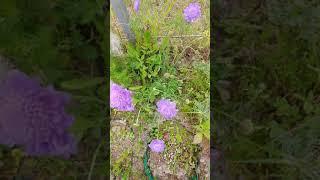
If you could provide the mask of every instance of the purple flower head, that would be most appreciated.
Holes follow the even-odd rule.
[[[175,117],[178,111],[176,108],[176,103],[169,101],[171,100],[164,99],[159,100],[156,104],[157,106],[157,111],[166,119],[171,119]]]
[[[153,139],[149,145],[148,145],[151,150],[151,151],[159,153],[163,152],[165,147],[165,144],[163,140],[154,139],[154,141]]]
[[[114,83],[111,83],[110,96],[110,104],[111,108],[114,108],[120,111],[132,111],[134,110],[134,106],[132,102],[132,92],[126,89],[121,86]]]
[[[11,70],[8,73],[4,81],[0,82],[0,144],[11,146],[16,145],[23,147],[27,154],[33,156],[61,156],[68,157],[76,152],[76,142],[72,135],[68,133],[67,129],[72,125],[74,118],[66,113],[64,109],[70,100],[67,94],[56,91],[51,87],[43,88],[38,81],[30,78],[25,74],[16,70]]]
[[[197,20],[201,15],[201,8],[199,3],[190,3],[189,6],[184,9],[184,12],[183,10],[185,20],[190,23],[191,22],[193,22]]]
[[[137,13],[138,12],[140,5],[140,0],[135,0],[134,3],[134,9]]]

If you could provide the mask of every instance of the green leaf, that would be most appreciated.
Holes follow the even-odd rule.
[[[143,60],[145,59],[145,54],[143,54],[140,59]]]
[[[134,90],[132,91],[137,90],[138,90],[144,87],[142,86],[136,86],[132,87],[129,87],[129,90]]]
[[[92,87],[102,83],[103,81],[104,83],[104,78],[102,77],[96,77],[94,78],[89,78],[75,79],[67,81],[61,83],[61,87],[64,89],[69,90],[77,90]]]
[[[144,69],[140,69],[141,75],[142,79],[143,78],[147,77],[147,73]]]
[[[296,106],[294,105],[290,105],[286,99],[284,98],[280,98],[276,100],[274,105],[277,109],[277,114],[280,116],[287,116],[296,117],[295,115],[298,111]]]
[[[135,49],[133,45],[129,44],[127,47],[127,53],[129,57],[134,58],[138,58],[139,56],[139,52]]]
[[[202,126],[203,132],[202,132],[204,136],[208,139],[210,139],[210,120],[208,119],[204,121],[201,126]]]
[[[151,44],[151,33],[148,31],[146,31],[144,35],[144,40],[147,45]]]

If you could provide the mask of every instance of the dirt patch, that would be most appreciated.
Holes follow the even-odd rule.
[[[167,179],[178,180],[183,180],[188,179],[186,175],[187,172],[182,168],[178,167],[177,168],[175,171],[171,169],[170,168],[166,161],[161,154],[150,152],[150,156],[149,163],[150,169],[152,170],[153,176],[158,178],[159,179],[163,180]],[[171,157],[174,155],[172,154],[169,156]]]
[[[126,177],[130,177],[130,179],[139,179],[144,176],[143,157],[146,147],[139,139],[137,133],[134,129],[130,129],[126,121],[122,120],[114,120],[111,124],[111,158],[112,172],[114,179],[119,178]]]
[[[210,48],[204,48],[200,50],[200,54],[202,55],[204,61],[206,62],[210,62]]]
[[[163,138],[165,142],[166,146],[165,151],[161,153],[156,153],[150,152],[150,158],[148,163],[152,172],[154,177],[161,179],[189,179],[195,172],[197,164],[198,159],[196,158],[200,148],[196,145],[192,144],[193,137],[192,133],[188,132],[184,126],[176,122],[167,122],[167,121],[160,125],[160,129],[159,132],[162,132],[164,137]]]
[[[200,159],[199,162],[199,169],[200,179],[203,180],[209,180],[210,178],[210,144],[208,140],[204,140],[201,145]]]
[[[210,48],[200,48],[192,47],[188,47],[184,49],[180,49],[179,51],[181,54],[181,58],[180,62],[177,63],[179,64],[187,65],[191,66],[193,62],[203,62],[208,63],[210,59]]]

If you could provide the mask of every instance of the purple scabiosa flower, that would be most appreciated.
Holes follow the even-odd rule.
[[[157,111],[166,119],[171,119],[175,117],[178,111],[176,108],[176,103],[169,101],[171,100],[164,99],[159,100],[156,104],[157,106]]]
[[[184,10],[184,12],[183,10],[185,20],[190,23],[191,22],[193,22],[197,20],[201,15],[201,8],[199,3],[190,3]]]
[[[132,111],[134,110],[134,106],[132,102],[132,92],[128,90],[117,84],[111,82],[110,97],[110,104],[111,108],[114,108],[120,111]]]
[[[135,0],[134,3],[134,9],[137,13],[139,10],[140,4],[140,0]]]
[[[148,145],[151,150],[151,151],[159,153],[163,152],[165,147],[165,144],[163,140],[155,139],[154,140],[153,139],[149,145]]]
[[[67,129],[72,125],[74,118],[66,113],[64,109],[70,99],[68,95],[62,92],[55,91],[52,87],[43,88],[38,81],[30,78],[25,74],[16,70],[12,70],[7,73],[5,80],[0,83],[0,143],[11,147],[15,145],[23,147],[27,154],[33,156],[63,156],[67,158],[76,152],[76,142],[72,135],[68,133]]]

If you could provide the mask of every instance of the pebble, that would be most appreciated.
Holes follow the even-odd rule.
[[[120,38],[119,39],[118,35],[112,32],[110,32],[110,40],[111,50],[110,48],[111,52],[110,53],[115,56],[122,56],[123,54],[123,50],[122,50]]]

